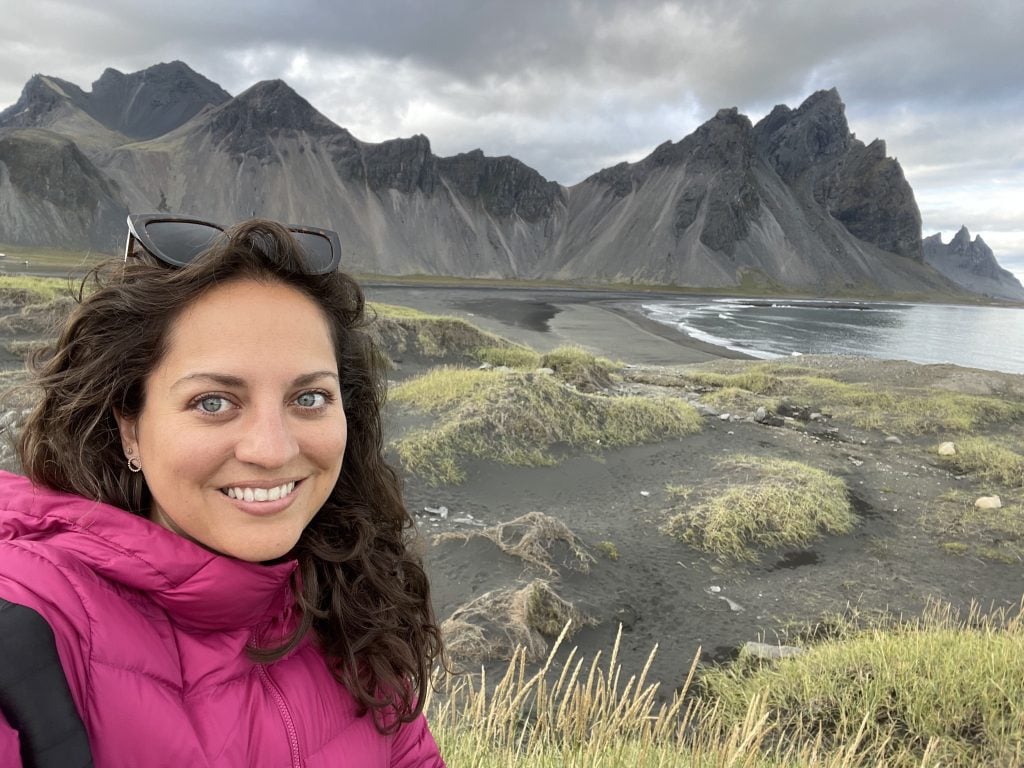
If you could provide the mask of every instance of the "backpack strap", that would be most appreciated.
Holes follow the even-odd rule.
[[[21,745],[21,758],[24,768],[91,768],[93,764],[87,734],[77,711],[60,662],[52,629],[43,617],[32,609],[0,599],[0,711],[12,728],[18,732]]]

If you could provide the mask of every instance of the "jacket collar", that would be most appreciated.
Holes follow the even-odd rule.
[[[210,631],[254,628],[272,619],[283,619],[294,603],[289,583],[298,563],[291,561],[273,565],[250,563],[212,552],[152,522],[116,507],[32,485],[29,479],[0,471],[0,506],[7,511],[0,515],[0,539],[21,538],[45,539],[67,552],[107,580],[142,593],[166,611],[179,626]]]

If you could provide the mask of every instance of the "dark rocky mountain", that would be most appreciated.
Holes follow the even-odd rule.
[[[864,145],[849,132],[842,102],[835,90],[815,93],[796,109],[779,106],[755,126],[735,109],[722,110],[688,137],[659,146],[645,159],[603,170],[569,189],[549,180],[513,157],[486,157],[479,149],[451,157],[436,157],[425,135],[367,144],[333,123],[281,80],[261,82],[234,98],[178,61],[128,75],[108,69],[88,93],[70,83],[39,75],[30,80],[17,104],[0,113],[8,142],[0,153],[0,177],[10,198],[0,218],[0,242],[26,242],[30,232],[77,232],[82,227],[65,225],[63,195],[45,185],[30,191],[5,181],[22,160],[10,141],[29,141],[41,127],[64,137],[61,149],[33,160],[43,178],[64,178],[70,189],[91,190],[96,219],[91,232],[105,233],[111,210],[164,210],[202,215],[225,222],[256,215],[333,227],[343,234],[346,266],[356,271],[383,274],[426,274],[719,287],[745,285],[818,292],[956,292],[954,285],[923,261],[918,208],[898,163],[885,155],[884,141]],[[80,221],[85,209],[80,204],[66,215]],[[101,235],[81,233],[80,245]]]
[[[923,239],[924,260],[954,282],[972,292],[996,298],[1024,301],[1024,287],[1012,273],[999,266],[991,249],[978,235],[972,242],[968,228],[963,225],[948,245],[943,244],[941,232]]]
[[[74,135],[78,131],[67,122],[82,121],[79,113],[83,113],[100,125],[120,136],[136,139],[147,139],[162,135],[183,124],[205,108],[230,100],[230,94],[180,61],[155,65],[145,70],[127,75],[109,67],[93,85],[89,93],[75,85],[56,78],[36,75],[27,83],[17,103],[0,113],[0,127],[44,127]]]
[[[70,248],[90,248],[112,252],[123,241],[125,220],[128,213],[117,188],[82,152],[69,138],[42,129],[0,130],[0,242]]]

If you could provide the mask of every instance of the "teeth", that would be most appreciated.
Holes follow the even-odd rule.
[[[271,488],[230,487],[225,489],[226,495],[231,498],[252,502],[274,501],[285,497],[293,491],[295,486],[295,482],[291,482]]]

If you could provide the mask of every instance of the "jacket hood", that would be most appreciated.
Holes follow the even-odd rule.
[[[245,562],[210,551],[142,517],[113,506],[33,485],[27,478],[0,471],[0,539],[43,540],[73,554],[76,559],[107,580],[144,593],[183,626],[207,631],[255,626],[270,616],[281,617],[294,602],[289,579],[297,567],[295,560],[273,565]]]

